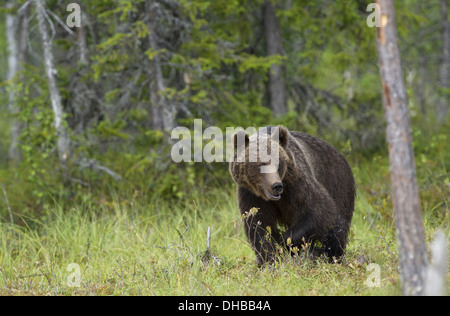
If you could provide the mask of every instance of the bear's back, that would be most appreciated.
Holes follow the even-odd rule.
[[[296,131],[289,131],[290,139],[288,144],[288,148],[292,153],[297,162],[302,161],[306,161],[314,174],[318,182],[322,184],[325,188],[335,200],[339,204],[344,201],[348,201],[350,197],[355,195],[355,185],[353,176],[350,167],[345,159],[335,148],[324,141],[318,138],[302,132]],[[258,129],[258,135],[263,135],[272,134],[275,130],[276,126],[269,126]],[[345,205],[339,205],[346,208],[352,208],[351,206]]]
[[[324,141],[316,137],[300,132],[293,131],[289,133],[294,137],[303,152],[308,154],[317,180],[321,183],[333,198],[337,204],[338,208],[346,210],[343,215],[351,218],[351,214],[353,213],[355,192],[355,184],[351,168],[345,159],[335,148]],[[291,149],[296,150],[292,146],[297,146],[292,143]]]

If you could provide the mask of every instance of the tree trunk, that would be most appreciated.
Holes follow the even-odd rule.
[[[77,40],[79,52],[79,62],[83,65],[87,65],[89,60],[88,49],[87,40],[86,36],[85,23],[81,23],[81,25],[77,30]],[[81,13],[82,17],[82,21],[86,21],[87,20],[87,16],[83,12]]]
[[[447,0],[441,0],[442,26],[442,58],[440,72],[440,84],[441,88],[446,90],[449,89],[449,82],[450,60],[450,28],[448,18],[448,11]],[[437,112],[438,117],[437,118],[438,122],[445,122],[446,117],[448,112],[448,104],[449,100],[447,91],[441,93],[439,104],[439,108]]]
[[[150,72],[152,77],[150,83],[150,95],[152,119],[152,129],[158,129],[162,131],[171,131],[174,127],[175,108],[169,105],[165,97],[160,94],[165,90],[164,76],[163,76],[160,56],[156,54],[151,61]],[[159,50],[157,38],[157,15],[154,8],[159,4],[157,2],[151,3],[147,0],[146,5],[146,10],[149,15],[149,20],[148,27],[150,32],[149,37],[149,45],[151,50],[155,52]]]
[[[270,106],[275,116],[283,115],[287,113],[287,103],[286,90],[284,76],[285,70],[283,65],[277,64],[272,64],[269,74],[269,79],[268,88],[269,92]],[[275,14],[275,9],[269,0],[266,0],[264,6],[264,24],[266,39],[267,55],[270,56],[279,55],[284,56],[285,54],[282,43],[281,30],[280,24]]]
[[[395,213],[398,248],[400,260],[400,267],[403,295],[423,295],[427,259],[427,253],[424,238],[424,230],[421,215],[420,199],[417,184],[410,122],[408,110],[408,101],[401,66],[401,61],[397,41],[397,32],[393,0],[376,0],[381,9],[381,27],[378,28],[377,41],[378,58],[382,84],[383,102],[387,124],[387,139],[389,147],[390,172],[392,197]]]
[[[51,100],[52,108],[55,116],[54,120],[57,136],[57,147],[60,161],[64,169],[66,162],[69,157],[70,149],[70,138],[64,122],[64,113],[61,96],[57,84],[56,77],[57,71],[55,67],[52,49],[49,36],[45,9],[42,0],[35,0],[39,28],[41,35],[44,55],[45,65]]]
[[[19,45],[17,39],[17,32],[19,21],[18,15],[7,14],[6,19],[6,36],[9,53],[8,58],[8,80],[10,80],[16,75],[19,70]],[[17,163],[20,159],[20,152],[18,140],[20,133],[20,124],[16,118],[13,118],[11,122],[11,140],[8,157],[12,163]],[[15,104],[15,92],[13,86],[9,93],[9,110],[12,116],[14,116],[19,112]],[[10,9],[13,5],[12,0],[7,6]]]

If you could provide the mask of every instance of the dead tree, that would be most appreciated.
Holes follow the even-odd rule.
[[[44,57],[45,68],[48,82],[52,107],[54,114],[54,123],[57,135],[57,148],[60,160],[63,167],[66,167],[66,162],[69,157],[70,151],[70,138],[64,120],[64,113],[61,96],[57,84],[56,76],[57,72],[56,68],[54,64],[54,60],[52,48],[52,44],[50,40],[49,32],[47,23],[49,19],[42,0],[35,0],[38,21],[42,42]]]
[[[412,144],[411,127],[408,109],[408,100],[401,67],[401,60],[397,40],[397,30],[393,0],[377,0],[381,10],[381,26],[377,28],[377,41],[378,59],[382,85],[383,102],[387,124],[387,140],[389,147],[389,152],[391,187],[392,200],[394,205],[402,287],[404,295],[422,295],[425,283],[425,272],[427,264],[427,253],[424,238],[424,229],[422,221],[420,201],[416,176],[414,154]]]
[[[16,75],[22,71],[23,64],[26,60],[28,29],[28,6],[24,6],[16,15],[10,14],[6,15],[6,35],[9,53],[8,56],[8,80],[12,80]],[[21,159],[19,144],[19,139],[21,132],[21,123],[15,116],[19,113],[19,109],[15,103],[16,93],[14,87],[15,83],[11,82],[12,89],[9,92],[9,111],[13,117],[11,120],[11,139],[8,157],[12,163],[16,163]],[[9,8],[13,7],[13,0],[6,5]]]
[[[12,80],[18,71],[18,45],[16,37],[17,30],[18,24],[18,19],[17,15],[9,14],[6,17],[6,35],[8,47],[8,80]],[[15,132],[14,126],[16,123],[14,119],[11,129],[11,143],[9,149],[9,159],[13,162],[17,162],[20,158],[20,152],[18,146],[18,136]],[[17,114],[17,109],[15,105],[15,93],[13,87],[9,93],[9,110],[12,115]],[[6,7],[12,7],[13,3],[12,0]]]

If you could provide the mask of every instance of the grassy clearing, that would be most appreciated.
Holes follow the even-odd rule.
[[[134,190],[125,187],[121,194],[112,194],[93,203],[92,198],[73,207],[57,202],[45,206],[39,217],[15,214],[16,224],[10,224],[6,204],[0,198],[0,295],[400,295],[398,259],[391,202],[389,196],[388,158],[377,157],[352,164],[358,187],[356,206],[346,258],[342,264],[329,264],[319,261],[285,258],[275,266],[259,269],[255,264],[255,256],[245,240],[235,199],[234,188],[230,186],[208,188],[187,198],[172,202],[158,198],[144,202],[139,194],[127,193]],[[429,151],[419,152],[418,173],[427,243],[431,241],[437,229],[443,229],[450,237],[448,207],[450,188],[448,177],[448,153],[443,145],[436,145],[439,156]],[[209,226],[212,230],[212,260],[206,266],[202,261],[206,245],[206,233]],[[367,268],[372,262],[380,266],[380,287],[369,287],[366,280],[372,280],[373,272]],[[81,278],[79,286],[71,287],[76,270],[66,270],[72,262],[79,266]],[[432,155],[442,159],[431,160]]]
[[[121,205],[119,201],[112,202],[112,210],[98,211],[80,207],[65,212],[60,206],[50,210],[47,220],[43,222],[30,219],[23,219],[28,225],[20,226],[3,223],[0,227],[1,245],[1,262],[0,295],[70,295],[74,294],[87,295],[256,295],[389,294],[399,294],[398,277],[395,267],[395,250],[392,241],[393,236],[384,235],[382,241],[370,227],[370,223],[362,211],[355,214],[354,228],[346,262],[341,265],[331,265],[320,261],[302,260],[298,262],[288,258],[273,268],[258,269],[254,263],[254,255],[245,241],[239,222],[238,210],[228,192],[215,192],[215,201],[226,201],[215,205],[201,200],[173,207],[184,209],[181,215],[175,215],[169,204],[159,208],[139,206]],[[382,274],[382,288],[370,288],[363,284],[370,273],[365,270],[368,262],[380,263]],[[80,287],[68,287],[67,280],[73,271],[66,270],[71,262],[80,265],[81,279]],[[212,229],[212,241],[213,259],[205,266],[201,260],[206,246],[206,232],[209,225]],[[364,207],[362,200],[358,201],[359,209]]]

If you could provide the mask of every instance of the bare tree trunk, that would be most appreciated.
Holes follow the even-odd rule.
[[[45,62],[45,66],[49,87],[52,106],[55,118],[54,119],[57,136],[57,146],[59,157],[63,167],[66,167],[66,162],[69,157],[70,151],[70,139],[64,120],[64,112],[60,93],[57,86],[56,75],[57,71],[55,67],[51,43],[50,42],[45,10],[42,0],[35,0],[39,28],[41,35]]]
[[[9,53],[8,58],[8,80],[10,80],[16,75],[19,70],[19,50],[17,38],[17,32],[19,20],[17,15],[8,14],[6,17],[6,34]],[[13,118],[11,126],[11,141],[8,155],[11,162],[16,163],[20,160],[20,153],[18,139],[20,135],[20,124],[17,119]],[[15,92],[13,87],[9,93],[9,110],[12,116],[17,115],[18,110],[15,104]],[[7,6],[9,8],[13,6],[12,0]]]
[[[84,65],[88,64],[89,57],[88,52],[87,40],[86,36],[85,23],[81,23],[81,25],[77,30],[78,45],[79,51],[79,59],[80,63]],[[87,20],[87,16],[83,12],[81,13],[82,17],[82,21],[83,21]]]
[[[269,89],[270,106],[275,116],[283,115],[287,113],[287,104],[286,89],[284,77],[285,70],[283,65],[273,64],[271,67],[269,74],[269,81],[268,85]],[[282,43],[281,30],[280,24],[275,14],[275,9],[269,0],[266,0],[264,6],[264,25],[266,37],[267,54],[270,56],[279,55],[284,56],[285,54]]]
[[[152,119],[152,128],[162,130],[171,131],[174,127],[175,110],[161,94],[165,89],[164,77],[163,76],[160,56],[156,54],[151,61],[150,72],[152,76],[150,83],[150,95]],[[150,32],[149,37],[149,43],[152,51],[157,51],[159,48],[157,38],[157,15],[155,6],[160,5],[156,2],[151,3],[147,0],[146,5],[146,10],[149,15],[149,20],[148,27]]]
[[[442,26],[442,59],[440,73],[440,84],[441,88],[445,89],[449,89],[449,83],[450,61],[450,28],[448,18],[448,11],[447,0],[441,0]],[[438,117],[438,122],[444,122],[446,118],[448,111],[448,105],[449,101],[448,96],[448,92],[444,92],[441,96],[439,102],[439,108],[437,112]]]
[[[379,64],[382,83],[383,101],[387,123],[387,139],[389,146],[390,172],[392,197],[395,211],[396,226],[403,294],[408,295],[422,295],[425,283],[425,274],[427,263],[427,253],[424,238],[424,230],[421,215],[420,199],[417,184],[409,114],[407,106],[408,102],[401,66],[401,60],[397,40],[397,31],[394,6],[392,0],[376,0],[381,9],[381,27],[378,28],[377,45]]]
[[[99,110],[92,100],[94,93],[94,87],[89,85],[86,80],[75,80],[71,88],[73,97],[69,101],[65,110],[72,115],[67,120],[69,128],[76,134],[82,133],[86,128],[89,121],[98,116],[97,110]],[[80,67],[76,76],[84,76],[88,70],[89,72],[89,48],[87,40],[87,31],[86,27],[89,23],[87,14],[85,14],[84,10],[81,10],[81,23],[79,27],[77,27],[75,33],[77,37],[78,61]]]

